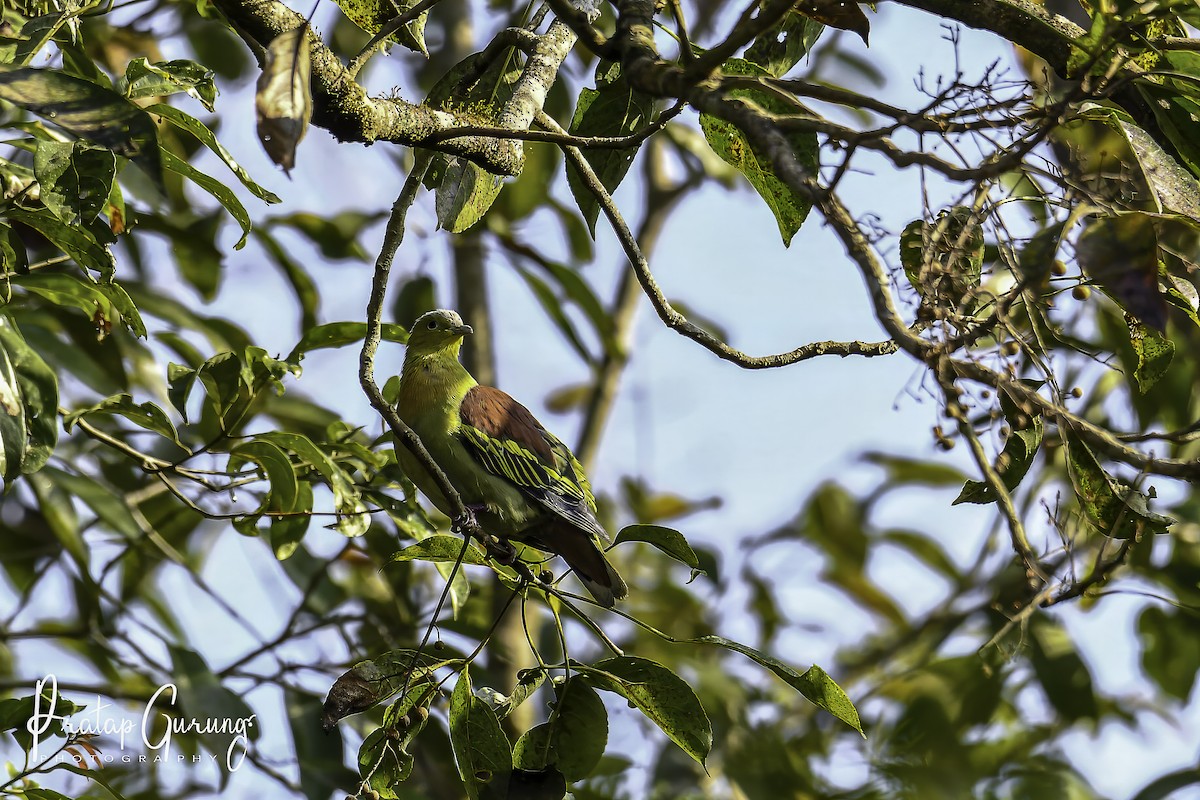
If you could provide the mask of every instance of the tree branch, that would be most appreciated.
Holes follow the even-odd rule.
[[[636,240],[612,198],[578,148],[562,146],[566,157],[579,172],[586,187],[596,198],[609,221],[625,253],[644,292],[662,321],[670,328],[703,346],[721,358],[748,369],[776,368],[825,355],[853,355],[874,356],[891,354],[897,351],[897,342],[889,341],[870,343],[859,341],[841,342],[827,341],[810,343],[785,353],[767,356],[750,356],[732,347],[690,321],[670,305],[650,271],[649,265]],[[538,116],[538,123],[553,130],[563,131],[554,120],[543,113]]]
[[[468,136],[440,142],[431,138],[438,133],[478,121],[458,114],[408,102],[399,98],[370,97],[333,52],[325,46],[310,28],[306,34],[311,52],[313,98],[313,123],[328,130],[339,140],[370,144],[381,140],[412,146],[423,146],[472,161],[496,174],[517,175],[523,166],[523,153],[519,143],[490,137]],[[228,18],[237,32],[256,52],[279,35],[304,24],[304,18],[277,0],[215,0],[215,4]]]

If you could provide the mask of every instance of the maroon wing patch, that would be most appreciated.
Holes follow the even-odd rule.
[[[512,440],[536,455],[546,464],[555,464],[550,444],[543,435],[543,429],[531,412],[509,395],[496,388],[478,385],[468,391],[461,405],[460,418],[463,423],[478,430],[491,438]]]

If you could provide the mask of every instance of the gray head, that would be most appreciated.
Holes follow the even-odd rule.
[[[457,352],[463,337],[473,332],[471,327],[465,324],[458,313],[452,310],[440,309],[425,313],[415,321],[410,331],[408,345],[409,352],[424,354],[447,349]]]

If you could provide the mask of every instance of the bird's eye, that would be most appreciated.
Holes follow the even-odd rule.
[[[427,327],[431,330],[435,330],[437,326],[437,322],[432,320],[428,323]]]

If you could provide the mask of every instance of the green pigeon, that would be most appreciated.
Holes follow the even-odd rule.
[[[581,465],[566,445],[542,426],[531,412],[503,391],[478,384],[458,360],[463,338],[473,330],[452,310],[433,310],[419,317],[411,329],[401,376],[397,413],[416,434],[486,533],[562,556],[600,605],[610,608],[628,593],[627,585],[599,548],[609,537],[597,519],[595,499]],[[453,510],[429,473],[406,447],[397,446],[398,462],[405,473],[439,510],[452,517]]]

